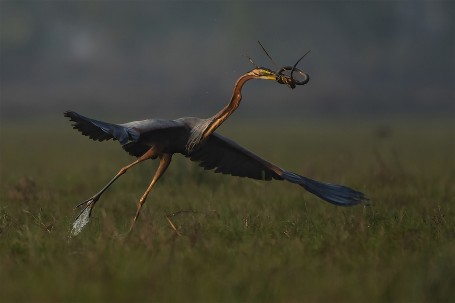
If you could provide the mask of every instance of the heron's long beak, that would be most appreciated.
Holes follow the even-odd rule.
[[[259,68],[251,71],[246,75],[248,75],[256,79],[273,80],[277,80],[278,78],[278,76],[273,72],[267,69],[267,70],[264,68]]]
[[[261,79],[269,80],[273,80],[276,81],[277,79],[277,75],[273,74],[269,75],[260,76]]]

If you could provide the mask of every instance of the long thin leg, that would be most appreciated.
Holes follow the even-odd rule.
[[[130,230],[131,231],[138,217],[142,207],[145,202],[147,197],[151,190],[154,185],[158,180],[164,173],[168,167],[170,163],[172,158],[172,154],[163,154],[161,155],[160,156],[160,161],[159,166],[149,186],[140,199],[135,216],[134,217],[131,225]]]
[[[122,175],[130,168],[141,162],[142,162],[148,159],[156,157],[158,152],[156,147],[152,147],[144,154],[135,161],[128,165],[120,169],[118,173],[111,179],[107,185],[103,187],[100,191],[90,198],[77,205],[75,208],[78,208],[84,205],[85,205],[80,214],[82,214],[85,210],[85,209],[93,207],[93,206],[99,199],[104,192]]]

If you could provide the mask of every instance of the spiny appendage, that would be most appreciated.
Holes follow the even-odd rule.
[[[203,135],[205,131],[210,125],[212,121],[212,119],[203,119],[191,129],[190,135],[186,145],[186,149],[188,153],[190,153],[196,149],[202,141]]]

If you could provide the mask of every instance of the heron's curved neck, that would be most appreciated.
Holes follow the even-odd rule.
[[[229,103],[220,111],[212,117],[210,119],[210,123],[203,133],[202,140],[203,140],[209,136],[229,117],[238,107],[242,98],[241,92],[243,87],[246,82],[250,80],[255,78],[255,76],[250,74],[251,73],[247,73],[243,75],[236,81],[231,99]]]
[[[240,103],[242,97],[241,92],[244,84],[248,81],[258,77],[253,74],[247,73],[243,75],[236,81],[231,99],[229,103],[219,112],[211,118],[201,120],[201,121],[192,127],[186,146],[187,152],[191,152],[198,148],[198,146],[208,138],[230,115],[236,110]]]

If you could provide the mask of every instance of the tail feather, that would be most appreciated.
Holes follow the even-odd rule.
[[[330,203],[334,204],[338,206],[351,206],[362,203],[366,203],[369,199],[362,193],[345,186],[334,184],[320,182],[294,173],[285,171],[282,176],[282,178],[292,183],[298,184],[303,187],[308,191],[322,199]]]
[[[71,121],[76,122],[73,124],[73,128],[81,132],[82,134],[87,136],[94,140],[101,141],[108,140],[112,139],[117,140],[124,146],[130,140],[137,141],[139,134],[135,129],[115,124],[113,124],[96,120],[83,116],[72,111],[68,111],[64,113],[64,116],[70,118]]]

